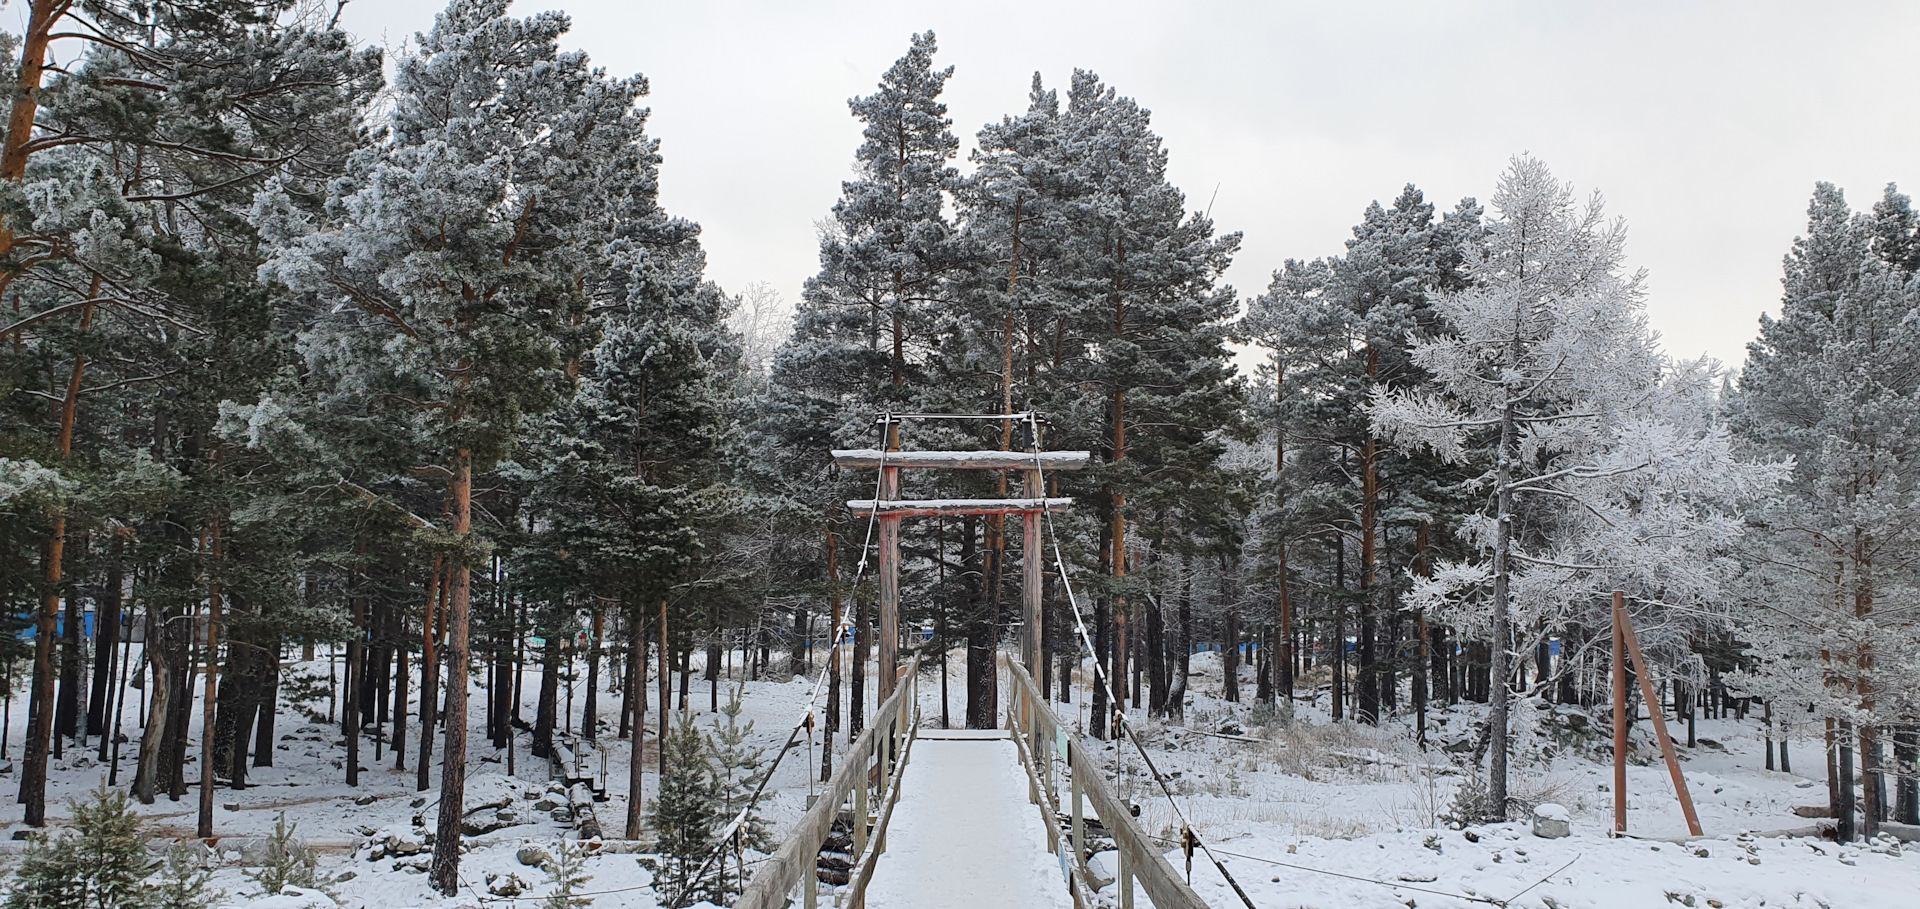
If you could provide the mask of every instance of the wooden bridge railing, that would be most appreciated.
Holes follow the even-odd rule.
[[[885,828],[898,795],[901,776],[918,721],[917,683],[918,657],[903,664],[894,692],[875,710],[873,724],[855,739],[827,786],[772,857],[762,863],[739,898],[733,904],[734,909],[780,909],[790,904],[790,896],[797,887],[801,907],[815,909],[818,898],[818,859],[841,808],[852,799],[854,864],[847,906],[860,909],[875,861],[885,848]],[[869,825],[875,820],[868,805],[878,797],[878,820],[869,850]]]
[[[1094,904],[1092,896],[1097,887],[1087,866],[1087,805],[1116,846],[1119,909],[1134,909],[1136,885],[1145,892],[1155,909],[1208,909],[1207,905],[1179,875],[1160,849],[1155,848],[1126,803],[1116,798],[1093,758],[1081,748],[1079,737],[1062,725],[1020,661],[1001,658],[1011,680],[1007,722],[1029,775],[1029,799],[1038,805],[1047,822],[1050,849],[1067,859],[1069,886],[1077,909],[1086,909]],[[1063,814],[1057,785],[1063,768],[1070,801],[1070,836],[1063,842],[1058,818]]]

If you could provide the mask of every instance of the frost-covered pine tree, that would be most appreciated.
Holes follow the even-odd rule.
[[[1379,391],[1367,408],[1376,432],[1398,445],[1427,448],[1451,462],[1484,466],[1479,482],[1491,507],[1465,527],[1479,554],[1461,561],[1443,562],[1414,588],[1412,602],[1491,636],[1489,811],[1505,816],[1512,654],[1530,642],[1516,640],[1516,628],[1559,627],[1582,610],[1594,610],[1609,589],[1624,586],[1648,607],[1715,602],[1718,579],[1732,569],[1725,552],[1740,529],[1738,506],[1771,486],[1777,470],[1734,460],[1729,434],[1717,411],[1711,370],[1665,360],[1646,321],[1640,275],[1624,272],[1624,222],[1606,219],[1597,194],[1583,206],[1540,160],[1517,157],[1499,180],[1484,248],[1469,256],[1464,271],[1471,284],[1434,300],[1442,329],[1411,344],[1412,362],[1431,377],[1420,387]]]
[[[260,274],[316,301],[319,314],[300,344],[322,408],[369,409],[372,418],[420,437],[417,470],[431,471],[448,481],[454,563],[447,617],[449,635],[444,765],[432,882],[444,894],[457,890],[466,750],[471,580],[480,542],[473,533],[473,478],[509,456],[524,435],[524,418],[554,408],[571,388],[567,367],[586,340],[588,301],[580,276],[601,251],[610,219],[604,189],[641,135],[643,79],[609,79],[580,53],[558,50],[570,20],[560,12],[509,18],[506,0],[454,0],[397,69],[386,143],[352,156],[343,177],[333,182],[325,214],[318,219],[292,205],[284,193],[261,193],[254,218],[277,249]]]
[[[1776,713],[1810,714],[1826,727],[1828,758],[1836,770],[1828,788],[1843,840],[1855,834],[1853,782],[1856,744],[1864,775],[1864,834],[1872,836],[1886,807],[1884,733],[1892,728],[1903,775],[1918,761],[1912,728],[1920,708],[1920,637],[1907,617],[1920,601],[1920,572],[1911,556],[1920,546],[1920,286],[1912,250],[1914,217],[1904,197],[1891,188],[1871,216],[1853,214],[1839,188],[1822,182],[1813,192],[1807,230],[1786,257],[1780,317],[1763,316],[1758,340],[1751,342],[1737,397],[1742,435],[1765,455],[1793,459],[1793,471],[1780,496],[1755,513],[1765,531],[1752,549],[1763,584],[1745,615],[1758,661],[1744,684],[1778,702]],[[1911,784],[1900,781],[1898,820],[1912,823],[1919,809]]]

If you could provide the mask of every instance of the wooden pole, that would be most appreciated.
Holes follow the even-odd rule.
[[[879,581],[879,648],[877,672],[877,700],[883,702],[893,693],[896,683],[896,667],[898,640],[900,515],[882,515],[879,519],[880,576]],[[898,500],[900,493],[900,468],[889,466],[882,469],[880,501]]]
[[[1623,834],[1626,830],[1626,755],[1628,732],[1626,705],[1625,645],[1622,633],[1622,620],[1625,614],[1623,591],[1614,591],[1613,596],[1613,617],[1612,694],[1614,746],[1613,751],[1614,831]]]
[[[1038,678],[1040,672],[1042,617],[1042,569],[1044,561],[1040,541],[1040,513],[1028,512],[1022,516],[1023,528],[1023,607],[1022,661],[1030,676]],[[1025,484],[1027,496],[1037,498],[1042,496],[1039,470],[1031,469],[1026,471]]]
[[[1649,669],[1626,612],[1623,598],[1616,598],[1615,621],[1626,642],[1638,674],[1639,685],[1674,785],[1676,793],[1692,836],[1702,836],[1702,830],[1679,764],[1675,750],[1668,732],[1660,702],[1654,691]]]

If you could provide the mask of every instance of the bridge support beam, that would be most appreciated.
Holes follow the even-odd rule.
[[[1041,551],[1039,523],[1042,515],[1035,512],[1027,512],[1022,516],[1023,528],[1023,613],[1022,662],[1031,677],[1040,678],[1042,620],[1042,585],[1044,557]],[[1025,493],[1030,499],[1044,497],[1039,469],[1025,470]]]
[[[882,702],[892,695],[897,683],[897,660],[899,637],[900,516],[882,514],[878,517],[880,562],[877,699]],[[891,466],[883,467],[879,496],[882,501],[898,500],[900,491],[900,468]]]

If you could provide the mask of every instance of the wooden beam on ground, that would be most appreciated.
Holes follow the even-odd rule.
[[[838,466],[854,469],[886,467],[911,468],[1031,470],[1037,466],[1042,470],[1076,470],[1084,468],[1091,462],[1091,453],[1087,451],[895,451],[884,452],[875,449],[835,450],[831,453]]]
[[[1054,498],[910,500],[851,500],[846,503],[849,510],[856,515],[876,514],[883,518],[1002,514],[1030,514],[1048,511],[1064,511],[1072,506],[1072,497],[1052,497]]]

